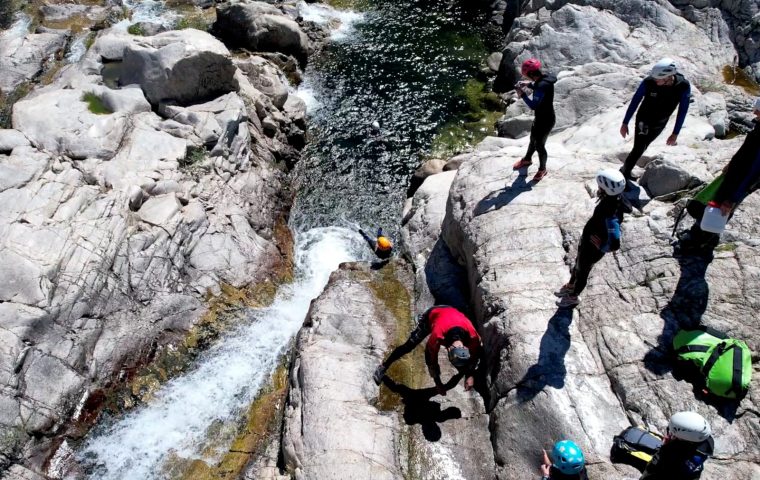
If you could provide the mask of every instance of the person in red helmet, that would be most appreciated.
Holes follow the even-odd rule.
[[[447,349],[448,359],[459,372],[465,375],[464,389],[468,391],[474,386],[474,375],[481,353],[481,344],[479,335],[468,318],[454,307],[443,305],[437,305],[430,308],[418,317],[417,325],[406,342],[393,350],[386,360],[377,367],[374,373],[373,378],[376,384],[380,385],[387,369],[397,360],[410,352],[428,336],[425,352],[425,360],[439,394],[446,395],[446,389],[440,378],[440,367],[438,361],[438,354],[441,347]]]
[[[524,157],[512,166],[515,170],[532,165],[533,152],[538,152],[540,165],[538,171],[533,178],[534,183],[539,181],[547,174],[546,165],[548,155],[545,148],[545,144],[556,120],[553,104],[554,96],[554,85],[558,79],[553,75],[542,73],[540,60],[533,58],[524,61],[521,68],[521,75],[529,80],[519,82],[514,88],[529,108],[535,112],[535,116],[531,131],[528,149]],[[528,89],[533,91],[531,97],[526,94]]]

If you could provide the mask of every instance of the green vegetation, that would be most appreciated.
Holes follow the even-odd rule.
[[[332,7],[339,10],[365,11],[369,10],[372,6],[372,0],[326,0],[325,4],[326,3]]]
[[[0,128],[11,128],[12,118],[12,108],[13,104],[27,95],[32,89],[32,82],[25,82],[6,95],[0,93]]]
[[[454,155],[467,147],[475,144],[487,136],[495,132],[494,127],[495,123],[503,114],[504,108],[498,95],[487,90],[485,82],[474,79],[470,79],[459,93],[459,97],[466,103],[467,109],[465,113],[442,127],[433,140],[431,150],[431,157],[444,157]]]
[[[85,92],[82,97],[81,100],[88,104],[88,109],[90,112],[98,115],[109,114],[113,113],[103,102],[98,96],[90,92]]]
[[[752,96],[760,96],[760,85],[742,69],[738,67],[730,65],[723,66],[722,72],[725,83],[741,87],[745,90],[746,93]]]
[[[127,32],[132,35],[139,36],[144,36],[145,32],[143,28],[138,24],[132,24],[127,28]]]
[[[716,252],[732,252],[736,250],[737,248],[737,244],[732,242],[727,243],[718,245],[715,249]]]
[[[412,317],[411,302],[408,290],[396,276],[396,264],[390,263],[374,274],[372,280],[369,285],[375,296],[396,319],[394,344],[389,347],[389,351],[405,341],[414,326]],[[424,380],[426,373],[424,358],[424,349],[418,348],[393,364],[388,371],[389,376],[410,387],[417,388],[421,386]],[[376,408],[382,410],[394,410],[401,407],[400,397],[384,386],[381,386]]]
[[[213,19],[210,18],[202,13],[190,13],[179,18],[174,25],[174,29],[178,30],[187,29],[195,29],[203,31],[208,31],[213,23]]]
[[[190,169],[197,166],[205,159],[207,152],[206,148],[202,146],[198,147],[191,146],[187,148],[185,158],[179,160],[179,164],[180,168],[186,169]]]
[[[20,2],[17,0],[0,0],[0,29],[7,29],[12,25],[13,21],[14,13],[19,10],[20,6]]]
[[[201,480],[230,480],[240,478],[242,472],[253,456],[262,454],[272,437],[277,434],[282,419],[288,382],[288,369],[284,361],[274,373],[268,385],[262,389],[247,411],[246,417],[240,425],[219,423],[212,425],[207,432],[207,438],[218,445],[212,445],[203,452],[205,456],[216,457],[214,447],[222,444],[227,445],[232,438],[232,443],[228,450],[222,454],[219,462],[212,465],[200,459],[184,459],[175,453],[171,455],[164,468],[164,472],[171,480],[184,480],[188,479]]]

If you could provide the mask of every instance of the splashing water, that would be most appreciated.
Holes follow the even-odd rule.
[[[85,54],[87,50],[86,41],[90,34],[90,32],[84,32],[77,35],[76,37],[71,43],[69,47],[68,52],[65,57],[66,63],[75,63],[79,61]]]
[[[117,422],[93,433],[79,453],[79,461],[91,468],[91,477],[102,480],[138,478],[144,480],[161,478],[161,465],[170,453],[186,458],[202,458],[200,453],[207,430],[216,421],[231,421],[239,417],[269,378],[290,341],[300,328],[313,298],[321,292],[333,271],[343,262],[357,259],[366,248],[354,232],[341,227],[325,227],[311,230],[298,236],[296,247],[296,264],[297,280],[280,288],[272,306],[250,310],[246,323],[202,355],[195,370],[171,381],[160,390],[152,403],[129,414]]]
[[[302,1],[299,5],[299,12],[304,20],[319,24],[338,23],[337,27],[332,30],[330,38],[334,41],[339,41],[347,38],[353,30],[355,25],[363,20],[364,16],[363,14],[351,11],[336,10],[326,5],[314,3],[310,4]]]

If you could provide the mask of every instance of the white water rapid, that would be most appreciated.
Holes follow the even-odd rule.
[[[95,431],[77,455],[79,463],[86,465],[91,472],[90,478],[99,480],[134,479],[148,480],[162,478],[162,466],[169,453],[186,459],[204,458],[200,453],[208,429],[215,421],[233,421],[250,405],[260,388],[266,383],[292,339],[301,326],[311,302],[324,288],[332,271],[342,262],[354,260],[370,252],[355,232],[341,227],[314,228],[296,237],[296,278],[293,283],[280,287],[273,304],[267,308],[250,309],[242,325],[219,341],[200,357],[194,370],[167,383],[157,394],[151,403],[128,414],[118,422]]]

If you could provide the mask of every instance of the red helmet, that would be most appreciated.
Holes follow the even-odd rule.
[[[534,58],[529,58],[522,63],[521,71],[522,75],[527,76],[530,72],[539,71],[541,67],[541,63],[538,59]]]

